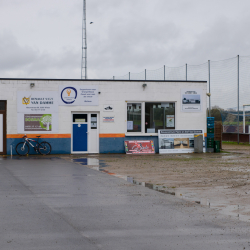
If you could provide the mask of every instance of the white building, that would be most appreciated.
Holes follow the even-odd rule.
[[[52,154],[89,153],[124,153],[124,140],[153,140],[158,153],[158,129],[190,130],[197,129],[206,131],[206,97],[207,83],[203,81],[132,81],[110,80],[77,80],[33,79],[0,79],[0,154],[10,154],[12,149],[15,154],[15,144],[21,141],[24,134],[31,138],[36,138],[36,135],[41,135],[42,139],[48,141],[52,146]],[[200,103],[186,104],[182,102],[184,96],[190,93],[200,95]]]

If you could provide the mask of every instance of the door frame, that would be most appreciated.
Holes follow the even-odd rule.
[[[94,152],[95,153],[99,153],[99,131],[100,121],[99,123],[100,112],[96,111],[90,112],[92,111],[72,111],[71,114],[71,154],[91,154],[92,152],[89,152],[90,144],[91,143],[90,141],[91,139],[89,135],[90,135],[91,127],[91,114],[97,114],[97,132],[98,136],[97,140],[96,144],[97,143],[98,152]],[[73,149],[73,124],[87,124],[87,129],[88,133],[87,134],[87,147],[88,151],[80,151],[74,152]],[[73,123],[73,114],[87,114],[87,122],[81,122]]]
[[[6,120],[7,106],[7,101],[5,100],[1,100],[2,103],[2,101],[5,102],[5,110],[0,110],[0,114],[3,114],[3,152],[0,152],[0,155],[6,155],[7,151],[7,145],[6,141],[7,139],[6,126],[7,128],[6,124]]]

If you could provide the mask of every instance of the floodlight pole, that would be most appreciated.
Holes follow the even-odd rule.
[[[82,29],[82,53],[81,70],[81,79],[87,79],[87,42],[86,25],[86,0],[83,0],[83,12]]]
[[[238,137],[237,135],[238,145],[239,143],[239,54],[237,57],[238,60],[237,61],[238,70],[237,68],[237,84],[238,88],[237,86],[237,91],[238,105],[238,125],[237,123],[238,127]]]

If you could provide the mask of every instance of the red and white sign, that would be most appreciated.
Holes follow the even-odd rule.
[[[114,122],[114,119],[116,119],[112,116],[113,117],[103,117],[103,122],[112,122],[110,123]]]
[[[124,142],[125,146],[125,150],[126,154],[154,154],[155,152],[154,142],[149,140],[143,140],[139,141],[126,141]]]

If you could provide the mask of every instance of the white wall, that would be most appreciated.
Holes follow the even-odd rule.
[[[99,89],[99,106],[59,106],[59,133],[71,133],[71,111],[100,111],[100,133],[126,133],[126,115],[127,109],[125,101],[140,101],[171,102],[175,102],[176,108],[175,119],[176,117],[175,129],[204,129],[206,132],[206,95],[207,85],[203,82],[146,82],[147,85],[143,91],[142,85],[144,82],[122,81],[77,81],[43,80],[0,80],[0,100],[7,100],[7,134],[17,134],[17,110],[16,95],[17,91],[58,91],[60,85],[70,86],[79,85],[97,85]],[[181,112],[181,89],[188,89],[186,88],[197,89],[202,89],[202,112],[196,113],[187,113]],[[115,123],[103,123],[102,120],[103,116],[115,116]],[[114,105],[114,112],[103,112],[103,104]],[[30,88],[30,82],[35,83],[35,87]]]

